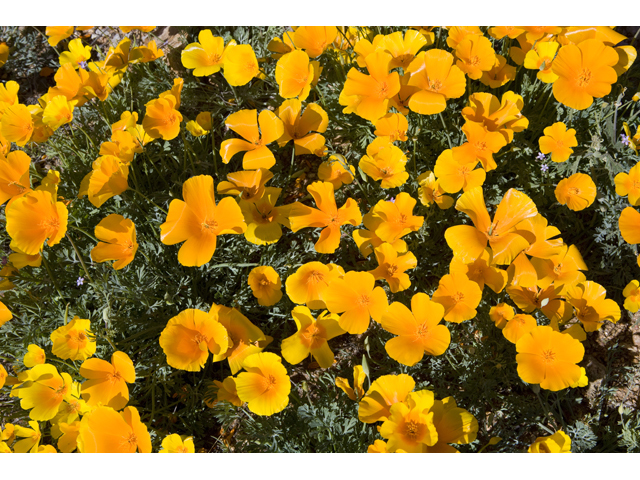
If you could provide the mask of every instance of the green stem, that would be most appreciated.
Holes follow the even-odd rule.
[[[70,242],[75,252],[77,257],[80,262],[82,267],[90,282],[95,286],[95,284],[90,274],[89,273],[85,263],[78,249],[72,239],[68,232],[66,236]]]
[[[42,259],[48,274],[56,290],[60,297],[60,298],[64,298],[56,281],[55,278],[52,273],[47,260],[46,259],[44,255],[41,255]]]
[[[444,130],[443,130],[446,136],[448,141],[449,147],[451,149],[453,148],[452,145],[447,128],[443,117],[441,113],[438,114],[443,126]]]

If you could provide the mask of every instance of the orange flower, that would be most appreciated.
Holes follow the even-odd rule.
[[[493,321],[497,328],[502,329],[506,326],[507,322],[512,319],[515,315],[514,309],[509,305],[504,303],[500,303],[495,306],[491,307],[489,314],[491,320]]]
[[[360,159],[359,166],[365,173],[375,181],[381,180],[380,188],[386,189],[398,187],[402,185],[408,180],[409,176],[405,169],[407,160],[406,156],[401,149],[393,145],[389,144],[371,156],[365,155]]]
[[[496,62],[496,54],[489,39],[481,35],[468,35],[455,46],[456,62],[456,66],[465,73],[472,79],[480,79],[484,71],[490,71]]]
[[[120,161],[119,158],[112,155],[104,155],[95,160],[92,165],[93,170],[85,176],[81,183],[77,198],[87,195],[89,200],[94,206],[99,207],[109,199],[116,195],[119,195],[128,189],[128,178],[129,168],[127,164]]]
[[[437,356],[443,354],[450,344],[451,336],[446,326],[440,324],[445,311],[443,306],[429,299],[428,294],[418,293],[411,298],[411,311],[401,303],[393,302],[382,316],[381,324],[384,329],[398,336],[386,342],[385,349],[390,357],[404,365],[412,366],[421,361],[424,354]]]
[[[317,319],[313,317],[308,307],[298,306],[291,313],[298,329],[297,333],[283,340],[281,349],[283,357],[291,364],[298,364],[311,354],[321,368],[330,368],[334,362],[334,355],[327,342],[337,336],[346,333],[338,323],[338,314],[329,314],[325,311],[319,315]]]
[[[640,284],[637,280],[633,280],[627,284],[623,291],[623,296],[625,297],[624,308],[628,310],[632,313],[636,313],[640,308]]]
[[[188,121],[186,127],[189,132],[196,137],[205,135],[211,132],[213,126],[212,121],[212,117],[211,112],[202,112],[197,115],[196,120]]]
[[[447,99],[460,97],[464,94],[466,87],[466,81],[465,76],[458,66],[453,65],[454,57],[448,52],[438,49],[433,49],[426,52],[420,52],[405,71],[411,75],[408,82],[408,86],[416,87],[418,91],[411,96],[408,103],[409,108],[415,112],[428,115],[436,114],[444,111]]]
[[[469,163],[475,160],[479,160],[486,171],[494,170],[497,166],[492,154],[497,153],[502,147],[506,145],[506,139],[498,132],[491,132],[483,125],[473,122],[466,122],[462,129],[466,136],[467,140],[462,146],[453,148],[462,163]]]
[[[291,382],[285,367],[281,364],[281,359],[277,354],[260,352],[246,358],[243,365],[247,371],[240,373],[236,380],[236,387],[239,398],[244,402],[248,402],[248,407],[250,411],[258,415],[270,416],[283,410],[289,403],[289,395],[291,388]]]
[[[395,197],[394,201],[386,201],[380,200],[373,209],[374,215],[379,217],[382,221],[375,227],[375,233],[381,240],[392,244],[404,236],[412,232],[417,232],[422,226],[425,219],[421,216],[413,216],[413,210],[417,201],[406,192],[401,192]]]
[[[457,273],[453,273],[444,276],[440,279],[438,288],[434,293],[432,299],[444,307],[445,311],[444,315],[444,319],[450,322],[459,323],[474,318],[477,313],[476,309],[480,302],[482,295],[482,291],[476,282],[471,281],[464,275]]]
[[[537,215],[537,208],[531,199],[524,194],[514,189],[510,189],[504,196],[497,209],[492,222],[487,211],[481,186],[464,192],[456,204],[456,209],[465,213],[470,217],[474,225],[460,225],[448,228],[445,233],[445,238],[455,255],[466,263],[477,259],[482,253],[488,242],[493,252],[495,264],[510,264],[519,253],[529,246],[529,242],[522,236],[512,231],[522,220]]]
[[[182,50],[181,55],[182,65],[188,69],[193,69],[193,76],[206,76],[211,75],[219,71],[224,65],[226,49],[224,46],[224,39],[221,37],[213,37],[211,30],[206,29],[199,32],[198,37],[199,42],[189,44]],[[235,45],[236,41],[231,41],[228,45]]]
[[[9,50],[10,52],[8,45],[4,42],[0,42],[0,67],[1,67],[5,64],[8,59],[9,55]]]
[[[506,326],[501,330],[504,336],[510,343],[516,344],[520,338],[529,333],[537,327],[536,319],[530,315],[524,314],[519,314],[507,321]]]
[[[472,262],[468,263],[463,262],[460,258],[454,256],[450,265],[450,273],[455,273],[464,274],[468,278],[478,284],[482,291],[486,283],[494,292],[499,293],[503,290],[507,282],[507,272],[493,266],[493,256],[490,248],[486,248],[479,257]]]
[[[239,205],[245,221],[247,225],[247,229],[244,233],[246,239],[250,242],[259,245],[265,245],[274,243],[278,241],[282,235],[281,225],[289,226],[288,214],[289,210],[289,205],[277,207],[275,205],[281,192],[278,188],[267,187],[264,194],[261,199],[250,202],[241,200]]]
[[[388,137],[390,142],[399,141],[407,141],[408,122],[405,116],[400,113],[389,113],[382,117],[375,122],[375,130],[374,134],[379,137]]]
[[[138,245],[136,241],[136,233],[135,226],[131,220],[117,214],[111,214],[105,218],[96,226],[95,231],[96,238],[103,240],[96,245],[91,252],[91,257],[93,261],[100,263],[111,260],[117,260],[112,264],[115,271],[123,268],[133,261]]]
[[[369,75],[365,75],[354,68],[350,68],[339,99],[339,104],[345,106],[344,113],[354,113],[367,120],[374,122],[388,113],[389,105],[389,100],[400,91],[400,82],[398,72],[389,73],[392,56],[382,50],[377,50],[367,56],[365,61]]]
[[[185,241],[178,253],[178,261],[185,266],[201,266],[210,261],[215,251],[217,236],[223,234],[237,234],[244,233],[247,228],[240,208],[233,198],[228,197],[223,199],[216,205],[214,195],[213,177],[205,175],[200,175],[186,180],[183,185],[183,197],[185,201],[174,199],[170,204],[166,221],[160,226],[162,242],[167,245],[173,245]]]
[[[551,256],[547,259],[533,258],[531,262],[535,269],[538,278],[537,284],[540,288],[544,289],[552,284],[556,287],[566,287],[558,292],[562,295],[568,287],[587,280],[580,270],[584,271],[588,270],[580,253],[574,245],[568,246],[564,245],[556,255]]]
[[[458,453],[458,450],[447,444],[469,444],[476,440],[478,429],[478,423],[475,417],[466,410],[458,407],[453,397],[447,397],[441,400],[436,399],[430,411],[434,413],[433,422],[438,434],[438,440],[436,444],[432,446],[423,446],[423,451],[427,453]]]
[[[462,114],[467,122],[472,122],[479,123],[485,126],[489,132],[500,132],[504,137],[506,142],[512,142],[514,132],[519,132],[527,128],[529,123],[528,119],[520,113],[524,105],[523,97],[510,91],[503,94],[501,101],[495,96],[489,93],[474,93],[469,98],[469,103],[467,107],[463,108]]]
[[[527,453],[571,453],[571,441],[570,437],[560,430],[550,436],[544,437],[537,437],[533,444],[528,449]]]
[[[386,242],[376,234],[376,230],[386,221],[379,214],[384,210],[386,205],[385,201],[381,200],[371,208],[370,212],[364,215],[363,221],[365,228],[352,231],[352,236],[363,256],[367,257],[373,252],[375,248]],[[407,246],[405,241],[400,238],[402,235],[391,242],[387,242],[398,252],[403,253],[407,251]],[[405,233],[410,233],[413,229],[409,229]],[[415,217],[415,219],[420,219],[423,217]],[[421,228],[418,225],[417,229]]]
[[[501,55],[496,55],[496,62],[490,70],[483,72],[479,82],[494,89],[498,88],[515,79],[516,73],[516,68],[506,63],[507,62],[506,58]]]
[[[130,55],[130,63],[145,63],[153,61],[164,56],[165,55],[163,51],[157,47],[155,40],[151,40],[146,46],[142,45],[133,49]]]
[[[558,42],[537,42],[530,51],[527,52],[524,61],[524,67],[528,69],[538,70],[536,75],[539,80],[545,83],[554,83],[559,77],[552,70],[553,62],[559,47]]]
[[[556,198],[561,205],[567,205],[568,208],[574,211],[579,211],[583,210],[591,205],[595,199],[597,191],[595,184],[589,175],[581,173],[576,173],[570,177],[560,181],[555,190],[555,194]]]
[[[375,249],[375,255],[379,266],[375,269],[370,271],[376,280],[382,279],[386,280],[392,293],[406,290],[411,284],[409,277],[404,271],[416,268],[417,264],[417,260],[414,254],[409,252],[399,256],[397,251],[388,243],[384,243]]]
[[[289,214],[289,218],[292,231],[296,232],[302,228],[315,227],[323,228],[319,238],[315,245],[316,251],[320,253],[334,253],[339,246],[341,234],[340,227],[348,223],[355,226],[359,225],[363,220],[357,204],[354,199],[349,198],[345,204],[338,209],[335,200],[333,184],[326,182],[315,182],[306,188],[314,199],[319,209],[306,206],[298,202],[293,204]]]
[[[20,104],[16,104],[6,107],[0,123],[0,133],[8,142],[13,142],[18,146],[24,146],[30,139],[34,130],[34,124],[31,113],[25,105]]]
[[[414,58],[416,54],[423,46],[427,45],[427,40],[423,34],[416,30],[408,29],[404,34],[404,39],[402,32],[398,31],[385,35],[381,43],[381,48],[392,55],[393,59],[390,64],[390,68],[401,68],[406,69]]]
[[[83,453],[136,453],[151,453],[151,440],[146,426],[140,420],[139,413],[135,407],[127,407],[120,413],[109,407],[101,406],[86,415],[81,420],[77,442],[79,451]]]
[[[258,299],[258,303],[263,306],[271,306],[277,304],[282,297],[282,284],[279,274],[270,266],[260,266],[251,270],[248,277],[248,283],[253,293],[254,297]]]
[[[457,46],[457,45],[470,35],[477,35],[481,36],[483,34],[478,26],[453,26],[448,29],[448,33],[446,41],[448,46],[454,50]]]
[[[364,396],[363,384],[367,375],[364,371],[362,365],[355,365],[353,371],[354,385],[352,389],[347,379],[340,377],[336,377],[335,381],[335,385],[346,393],[351,400],[358,401]]]
[[[159,342],[167,358],[167,363],[174,368],[190,371],[200,371],[207,361],[210,352],[214,355],[223,355],[227,350],[230,344],[226,328],[219,322],[216,314],[208,313],[195,309],[187,309],[170,319],[160,336]]]
[[[436,161],[434,169],[434,173],[438,180],[438,184],[444,192],[451,193],[456,193],[461,190],[466,191],[472,188],[482,186],[486,178],[486,172],[483,168],[475,169],[479,162],[477,158],[471,159],[458,147],[453,149],[447,149],[441,153]]]
[[[53,48],[61,41],[71,36],[74,32],[74,26],[47,26],[45,32],[48,37],[48,42]]]
[[[63,95],[59,95],[50,99],[49,101],[44,109],[42,119],[43,123],[55,131],[61,126],[72,121],[74,108],[78,102],[74,100],[70,101]]]
[[[308,97],[314,76],[314,66],[310,63],[308,54],[301,50],[295,50],[282,56],[276,64],[275,77],[279,87],[279,95],[283,98],[287,99],[297,97],[300,101],[304,101]]]
[[[209,408],[213,407],[216,403],[224,401],[228,402],[235,406],[239,407],[243,405],[243,403],[238,396],[234,377],[229,376],[222,382],[215,380],[213,382],[215,387],[211,387],[211,394],[215,393],[216,399],[209,400],[205,396],[205,403]]]
[[[30,190],[30,177],[29,170],[31,163],[31,158],[21,150],[17,150],[10,153],[5,157],[0,153],[0,206],[8,200],[29,190]]]
[[[418,177],[420,200],[422,204],[428,206],[435,202],[440,209],[447,209],[453,206],[453,200],[449,195],[444,195],[445,191],[440,185],[433,172],[429,171],[426,171]]]
[[[221,325],[225,328],[228,336],[229,347],[226,351],[219,354],[214,354],[213,359],[214,362],[221,361],[227,358],[231,371],[233,375],[243,368],[243,361],[249,356],[260,352],[272,341],[272,337],[266,336],[259,327],[254,324],[236,308],[231,308],[220,305],[213,304],[209,312],[209,316],[216,316]]]
[[[329,285],[338,278],[342,278],[345,274],[343,267],[333,264],[326,265],[319,262],[310,262],[300,266],[296,272],[288,277],[285,284],[287,294],[292,302],[298,304],[305,304],[311,309],[323,309],[327,308],[324,300],[324,295]]]
[[[60,327],[51,333],[52,349],[52,353],[62,359],[79,360],[84,360],[92,356],[96,350],[96,342],[90,327],[90,320],[86,319],[81,319],[76,316],[68,324]]]
[[[272,112],[268,110],[263,110],[258,117],[257,110],[241,110],[230,115],[225,122],[226,126],[247,140],[235,139],[229,139],[222,142],[220,150],[220,154],[224,164],[228,163],[235,154],[241,152],[247,152],[243,159],[243,168],[247,170],[263,168],[268,169],[275,165],[275,158],[272,152],[265,146],[281,138],[284,132],[283,122]],[[258,131],[258,123],[260,127]]]
[[[59,243],[66,233],[67,227],[68,211],[64,203],[56,201],[55,196],[47,191],[42,190],[28,192],[24,196],[14,199],[6,211],[6,230],[11,238],[11,249],[31,255],[35,255],[42,251],[45,243],[50,247]]]
[[[592,281],[586,281],[568,289],[566,294],[567,300],[576,310],[576,316],[582,323],[586,332],[592,332],[600,329],[606,319],[615,324],[621,317],[620,307],[613,299],[606,299],[606,289],[600,285]]]
[[[612,84],[617,81],[617,74],[612,67],[618,63],[618,55],[613,48],[605,46],[603,42],[595,39],[590,39],[582,42],[578,45],[566,45],[561,48],[553,63],[553,73],[560,77],[553,83],[553,94],[557,101],[576,110],[584,110],[593,104],[593,97],[600,98],[610,93]]]
[[[616,193],[621,196],[625,196],[628,195],[629,204],[636,206],[640,205],[640,161],[630,169],[628,173],[623,172],[616,175],[615,179]],[[0,189],[2,189],[2,185],[0,182]]]
[[[572,337],[555,331],[550,326],[537,326],[529,333],[521,337],[516,344],[516,350],[518,354],[516,358],[518,374],[523,381],[532,384],[540,384],[541,388],[553,391],[558,391],[570,386],[579,380],[581,374],[580,367],[576,364],[583,360],[585,350],[580,342]]]
[[[299,26],[293,34],[293,42],[297,48],[304,49],[311,58],[315,58],[322,54],[326,49],[336,38],[338,34],[336,26]]]
[[[146,104],[146,113],[142,122],[142,126],[147,134],[153,139],[161,138],[165,140],[171,140],[178,136],[180,129],[180,124],[183,119],[182,114],[177,110],[178,106],[178,101],[175,96],[168,94],[161,98],[154,99]]]
[[[631,245],[640,243],[640,214],[633,207],[626,207],[621,213],[619,220],[619,229],[624,240]],[[637,260],[638,265],[640,266],[640,254]]]
[[[80,38],[75,39],[70,41],[68,45],[68,51],[64,51],[59,57],[59,62],[61,66],[65,64],[69,63],[76,69],[80,68],[80,64],[85,63],[91,58],[91,51],[92,47],[88,45],[84,47]]]
[[[248,202],[255,202],[263,197],[265,190],[265,184],[273,178],[273,173],[266,169],[261,168],[254,171],[242,171],[229,173],[227,176],[227,181],[222,181],[217,184],[217,191],[219,194],[236,196],[240,194],[242,200]]]
[[[409,394],[415,387],[415,382],[412,377],[406,374],[401,374],[397,375],[385,375],[378,378],[372,383],[364,398],[360,402],[358,408],[358,417],[361,422],[366,423],[373,423],[386,420],[391,415],[390,408],[395,404],[399,402],[405,402]]]
[[[158,453],[195,453],[195,447],[193,441],[193,437],[181,436],[177,434],[172,434],[165,437],[162,442],[162,448]]]
[[[561,122],[556,122],[552,126],[544,128],[544,136],[539,139],[540,151],[544,154],[551,153],[551,160],[556,163],[565,162],[573,152],[572,148],[578,145],[575,129],[567,129],[565,124]]]
[[[111,363],[95,358],[85,360],[80,367],[79,373],[88,380],[83,383],[81,389],[82,398],[86,401],[88,406],[104,405],[119,410],[125,407],[129,399],[129,391],[126,384],[135,382],[135,368],[130,358],[125,352],[115,351],[111,358]]]
[[[529,241],[530,246],[524,250],[527,255],[538,258],[548,258],[559,253],[561,248],[564,243],[562,239],[551,239],[561,233],[556,227],[548,226],[548,221],[541,215],[539,214],[524,220],[517,225],[515,232],[519,234]]]
[[[18,386],[14,387],[13,394],[21,399],[20,405],[22,409],[27,410],[32,409],[29,413],[30,418],[37,421],[45,421],[53,419],[58,412],[58,409],[62,403],[65,396],[69,394],[71,388],[72,380],[69,374],[63,373],[59,374],[55,366],[47,364],[33,366],[28,372],[28,379]]]
[[[231,86],[240,86],[245,85],[259,73],[259,65],[255,53],[250,45],[234,45],[228,44],[224,52],[225,56],[224,61],[224,77]]]
[[[343,279],[334,279],[323,294],[323,298],[330,312],[341,314],[339,321],[340,327],[352,334],[360,334],[365,332],[369,326],[371,317],[379,323],[388,306],[387,295],[381,287],[375,287],[375,278],[369,272],[356,272],[352,271],[346,273]]]
[[[421,391],[422,395],[417,392],[410,393],[406,403],[402,402],[396,403],[390,407],[390,414],[380,428],[380,435],[388,439],[387,446],[388,451],[394,452],[401,449],[405,452],[418,453],[423,450],[423,445],[432,446],[436,444],[438,439],[438,433],[433,423],[434,413],[430,411],[434,401],[434,394],[430,391]]]
[[[45,364],[46,358],[46,354],[44,350],[38,346],[34,344],[30,344],[28,347],[28,351],[23,358],[23,363],[27,368],[31,368],[37,365]]]
[[[278,141],[278,145],[281,147],[293,140],[295,148],[295,155],[314,154],[318,156],[322,156],[326,155],[325,138],[320,134],[325,132],[329,122],[327,114],[320,106],[314,103],[308,104],[303,114],[302,111],[302,105],[300,99],[293,99],[283,102],[276,112],[276,113],[283,123],[284,131]]]
[[[322,162],[318,168],[318,178],[323,181],[332,183],[334,190],[338,190],[343,184],[350,184],[354,181],[355,168],[347,163],[346,159],[341,155],[331,155],[328,160]]]

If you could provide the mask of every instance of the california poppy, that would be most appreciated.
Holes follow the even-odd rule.
[[[236,386],[238,395],[243,402],[248,402],[248,407],[250,411],[259,415],[270,416],[283,410],[289,404],[289,395],[291,388],[291,382],[285,367],[281,364],[281,359],[277,354],[261,352],[252,355],[246,358],[243,364],[246,371],[239,374],[236,380]]]

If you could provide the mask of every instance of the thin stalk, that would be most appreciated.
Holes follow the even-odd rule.
[[[448,141],[449,147],[451,149],[453,148],[445,122],[443,117],[441,113],[438,114],[443,126],[444,130],[443,130],[446,136]]]
[[[70,242],[75,252],[77,257],[80,262],[82,267],[90,282],[94,285],[95,285],[94,281],[89,273],[85,263],[78,249],[72,239],[68,232],[66,236]]]
[[[164,209],[158,205],[146,196],[137,190],[136,189],[128,188],[143,198],[167,215],[168,215],[168,211]]]
[[[46,259],[44,255],[41,256],[41,257],[46,269],[49,276],[57,292],[61,298],[64,298],[56,281],[55,278],[52,273],[47,260]]]

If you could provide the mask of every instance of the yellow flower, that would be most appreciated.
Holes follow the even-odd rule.
[[[224,64],[224,75],[228,82],[232,86],[241,86],[246,84],[259,73],[258,61],[251,45],[233,45],[229,44],[224,51],[225,55]]]
[[[640,308],[640,284],[637,280],[633,280],[623,289],[623,296],[625,297],[624,308],[635,314]]]
[[[70,375],[64,372],[60,374],[53,365],[45,364],[34,366],[28,373],[28,379],[21,384],[13,388],[13,393],[21,399],[20,405],[24,410],[32,409],[29,413],[30,418],[37,421],[44,421],[53,419],[58,412],[58,408],[62,404],[64,397],[70,393],[72,381]]]
[[[161,138],[165,140],[171,140],[178,136],[180,129],[180,124],[183,119],[182,115],[177,109],[179,106],[178,100],[174,95],[168,94],[161,98],[154,99],[146,104],[146,113],[142,122],[142,126],[149,136],[153,139]]]
[[[75,316],[71,322],[53,331],[51,335],[52,347],[52,353],[62,359],[79,360],[84,360],[94,355],[96,348],[96,343],[92,332],[90,329],[90,320],[86,319],[81,319]]]
[[[444,307],[433,301],[424,293],[416,293],[411,300],[411,310],[399,302],[393,302],[382,316],[380,323],[385,330],[398,336],[386,342],[385,349],[390,357],[404,365],[413,366],[422,360],[424,354],[436,356],[444,354],[450,343],[451,335],[446,326],[440,324],[444,314]]]
[[[278,241],[282,235],[282,230],[281,225],[289,226],[288,214],[289,210],[289,206],[275,206],[281,191],[280,188],[266,187],[261,198],[250,201],[241,200],[239,204],[244,220],[247,225],[247,229],[244,233],[246,239],[250,242],[259,245],[265,245],[274,243]]]
[[[86,62],[91,58],[91,54],[92,46],[83,46],[81,39],[77,38],[70,41],[68,45],[69,51],[64,51],[59,58],[59,62],[61,66],[65,64],[70,63],[75,69],[79,68],[81,63]]]
[[[544,136],[539,139],[540,151],[544,154],[551,153],[551,161],[558,163],[566,161],[573,152],[572,148],[578,145],[575,129],[567,129],[565,124],[561,122],[556,122],[552,126],[544,128]]]
[[[345,273],[342,267],[338,265],[332,264],[325,265],[320,262],[309,262],[299,267],[296,272],[288,277],[286,281],[286,292],[292,302],[298,304],[305,304],[311,309],[327,309],[324,299],[324,296],[329,285],[338,278],[344,277]]]
[[[91,256],[92,260],[99,263],[111,260],[116,260],[113,264],[114,270],[119,270],[123,268],[133,261],[138,245],[136,241],[136,233],[135,226],[131,220],[117,214],[111,214],[105,218],[96,226],[95,231],[96,238],[102,241],[97,244],[91,251]]]
[[[263,306],[271,306],[277,304],[282,297],[282,285],[280,277],[276,271],[270,266],[259,266],[251,270],[248,277],[248,283],[254,296],[258,299],[258,303]]]
[[[595,184],[589,175],[581,173],[577,173],[567,178],[561,180],[558,184],[555,190],[555,194],[556,198],[561,205],[567,205],[568,208],[574,211],[581,211],[588,207],[594,202],[597,191]]]
[[[200,371],[207,361],[210,352],[215,355],[220,355],[225,353],[229,347],[229,339],[227,330],[218,320],[216,313],[208,313],[195,309],[187,309],[170,319],[160,336],[159,343],[167,357],[167,363],[174,368],[190,371]]]
[[[387,446],[388,451],[403,450],[410,453],[417,453],[422,451],[422,445],[433,446],[438,442],[438,433],[433,423],[434,413],[430,411],[434,403],[434,395],[432,391],[425,390],[410,393],[406,404],[402,402],[395,403],[390,409],[390,415],[382,425],[380,432],[381,436],[388,439]]]
[[[287,338],[282,341],[282,355],[290,364],[298,364],[311,354],[321,368],[330,368],[334,362],[334,355],[327,342],[337,336],[346,333],[338,323],[338,314],[329,314],[325,311],[319,315],[317,319],[313,317],[308,307],[298,306],[291,313],[298,329],[297,333]]]
[[[0,302],[0,327],[13,318],[12,314],[9,310],[4,303]]]
[[[270,416],[283,410],[289,404],[289,395],[291,388],[291,382],[285,367],[281,364],[281,359],[277,354],[260,352],[249,356],[245,359],[243,365],[246,371],[239,374],[236,380],[236,386],[238,395],[243,402],[247,402],[249,410],[258,415]]]
[[[570,437],[560,430],[550,436],[544,437],[537,437],[533,444],[528,449],[528,453],[571,453],[571,441]]]
[[[158,453],[195,453],[195,449],[193,439],[193,437],[181,436],[177,434],[172,434],[165,437],[162,442],[162,448]]]
[[[355,173],[355,168],[347,163],[346,159],[341,155],[331,155],[328,160],[322,162],[318,168],[318,178],[323,181],[332,183],[334,187],[334,190],[338,190],[343,184],[350,184],[353,182]]]
[[[88,380],[83,383],[81,389],[81,394],[87,405],[91,407],[101,405],[108,406],[118,410],[125,407],[129,399],[129,391],[126,384],[135,382],[135,368],[129,356],[125,352],[115,351],[111,357],[111,362],[95,358],[84,361],[80,367],[79,373]]]
[[[287,99],[297,97],[300,101],[304,101],[308,97],[314,76],[314,66],[310,63],[308,54],[301,50],[295,50],[282,56],[276,64],[275,77],[279,87],[279,93],[281,97]]]
[[[34,344],[30,344],[28,347],[28,352],[23,359],[23,363],[27,368],[31,368],[37,365],[44,364],[46,360],[46,355],[44,350],[38,346]]]
[[[417,264],[417,260],[414,254],[410,252],[400,255],[389,243],[385,243],[374,249],[375,255],[378,263],[378,267],[370,272],[376,280],[382,279],[386,280],[392,293],[395,293],[406,290],[411,284],[409,277],[404,271],[416,268]]]
[[[196,120],[192,120],[187,122],[186,128],[191,134],[197,137],[209,134],[212,128],[212,116],[210,112],[202,112],[197,115]]]
[[[225,49],[224,45],[224,41],[222,37],[213,37],[211,30],[206,29],[199,32],[198,37],[199,42],[191,43],[184,48],[181,53],[181,60],[184,67],[188,69],[193,69],[193,76],[206,76],[211,75],[217,72],[223,67],[227,48],[232,45],[236,45],[236,41],[231,41]]]
[[[83,417],[81,422],[77,442],[79,451],[83,453],[136,453],[151,453],[151,440],[146,426],[140,420],[140,415],[135,407],[127,407],[120,413],[109,407],[101,406]]]
[[[365,395],[363,388],[364,381],[367,376],[363,369],[362,365],[356,365],[353,370],[354,385],[352,389],[347,379],[340,377],[336,377],[335,381],[335,385],[346,393],[351,400],[358,401]]]
[[[78,102],[75,100],[69,101],[64,95],[59,95],[52,98],[47,104],[44,110],[42,119],[43,123],[55,131],[59,127],[72,121],[74,108]]]
[[[92,171],[83,178],[78,194],[78,199],[86,195],[91,203],[98,208],[106,201],[114,196],[119,195],[128,189],[128,178],[129,168],[126,163],[121,162],[119,158],[112,155],[102,155],[92,163]]]

